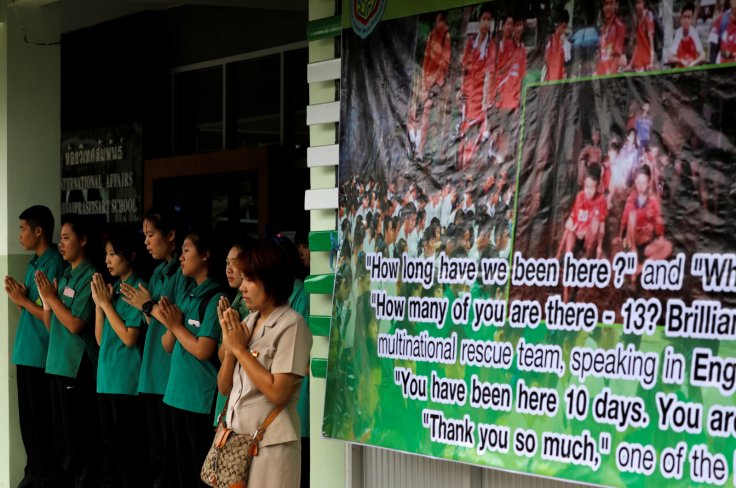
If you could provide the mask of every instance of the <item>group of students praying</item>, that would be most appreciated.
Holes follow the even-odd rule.
[[[268,240],[234,238],[227,249],[211,230],[192,230],[176,210],[150,209],[143,218],[142,232],[109,232],[99,239],[89,219],[77,214],[62,215],[58,248],[52,244],[55,221],[48,207],[37,205],[24,210],[19,217],[21,246],[33,253],[24,277],[5,276],[4,291],[21,312],[11,361],[17,366],[19,422],[27,457],[23,487],[113,487],[201,487],[200,471],[219,417],[238,433],[253,433],[275,405],[286,405],[267,432],[251,469],[250,482],[257,486],[299,486],[308,471],[308,366],[312,337],[306,324],[309,306],[303,283],[307,268],[296,245],[281,233]],[[146,256],[141,244],[158,264],[149,276],[144,272]],[[104,267],[96,262],[99,247],[104,245]]]

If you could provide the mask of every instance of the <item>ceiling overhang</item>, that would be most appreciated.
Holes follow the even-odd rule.
[[[60,12],[62,33],[68,33],[122,17],[145,11],[163,10],[188,5],[237,8],[264,9],[290,11],[307,11],[308,5],[308,0],[196,0],[192,1],[172,0],[14,0],[15,6],[46,8],[58,8]]]

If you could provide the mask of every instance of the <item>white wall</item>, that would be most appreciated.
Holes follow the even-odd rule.
[[[60,203],[60,46],[32,46],[24,40],[23,24],[28,42],[51,43],[59,41],[60,29],[58,10],[55,5],[43,7],[17,6],[14,12],[8,0],[0,0],[0,104],[0,277],[9,274],[21,279],[28,258],[18,243],[18,216],[22,210],[33,204],[43,204],[49,206],[58,218]],[[25,455],[18,427],[15,368],[10,361],[18,315],[5,296],[0,297],[0,488],[15,488],[21,479],[25,461]]]

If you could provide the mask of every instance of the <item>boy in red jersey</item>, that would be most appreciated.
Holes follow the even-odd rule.
[[[651,181],[650,181],[652,192],[661,198],[659,187],[659,183],[661,180],[660,148],[655,142],[647,146],[638,163],[638,168],[645,165],[650,168],[651,177]]]
[[[522,37],[525,26],[525,19],[520,17],[506,16],[503,27],[503,39],[500,46],[496,66],[497,87],[495,99],[495,107],[505,110],[514,110],[520,106],[521,88],[522,82],[526,74],[526,49]]]
[[[635,8],[636,14],[636,34],[635,45],[631,61],[628,67],[628,71],[647,71],[653,68],[655,57],[655,46],[654,42],[655,30],[655,24],[654,17],[651,11],[646,7],[645,0],[636,0]]]
[[[582,249],[586,258],[601,257],[603,251],[602,246],[605,229],[604,224],[608,209],[605,196],[599,190],[601,175],[601,167],[596,164],[588,167],[584,183],[583,190],[578,193],[570,214],[566,222],[562,242],[558,249],[558,259],[564,254]]]
[[[599,54],[599,58],[596,69],[594,74],[599,76],[618,73],[619,69],[626,66],[626,57],[624,53],[624,45],[627,34],[625,24],[617,17],[618,4],[618,0],[603,0],[603,9],[602,7],[604,21],[601,27]]]
[[[636,274],[632,275],[632,283],[640,273],[645,259],[660,260],[668,258],[672,252],[672,245],[664,236],[665,229],[661,211],[660,201],[653,193],[651,189],[651,170],[647,164],[638,168],[634,184],[635,188],[631,191],[625,205],[621,219],[620,232],[623,241],[628,249],[638,254],[638,266]]]
[[[605,222],[608,208],[605,196],[599,191],[601,175],[601,167],[597,164],[588,167],[584,183],[583,190],[578,193],[569,217],[566,222],[562,240],[558,249],[557,258],[560,259],[565,254],[570,253],[575,254],[582,250],[585,258],[601,258],[603,254],[603,239],[605,231]],[[569,298],[569,290],[566,286],[563,291],[563,301],[567,302]]]
[[[419,105],[410,112],[409,131],[409,136],[415,151],[415,155],[419,160],[423,157],[431,111],[434,105],[434,101],[438,96],[444,84],[449,69],[451,53],[451,42],[449,29],[446,18],[446,12],[437,12],[434,26],[427,39],[420,82],[418,85],[419,93],[418,97]],[[418,131],[416,127],[417,119],[421,112],[421,123]]]
[[[692,26],[692,22],[694,17],[695,5],[691,2],[686,2],[682,9],[680,19],[680,27],[676,32],[670,51],[668,61],[678,67],[688,67],[698,65],[705,61],[705,54],[698,34]]]
[[[733,10],[734,1],[732,0],[731,4],[732,8],[725,10],[714,22],[709,37],[711,62],[720,64],[736,62],[736,14]],[[727,1],[725,7],[729,7]]]
[[[578,157],[577,172],[577,180],[578,186],[582,187],[587,174],[587,169],[591,166],[600,164],[602,161],[602,151],[600,146],[601,138],[600,129],[594,128],[591,134],[591,143],[585,146]]]
[[[488,86],[493,84],[493,72],[496,55],[496,46],[490,31],[492,15],[489,7],[482,7],[478,34],[468,39],[462,59],[462,82],[461,89],[457,96],[463,101],[462,110],[462,122],[459,129],[459,135],[461,139],[458,154],[457,170],[460,170],[468,166],[472,160],[483,136],[487,131],[486,111],[488,104],[485,95],[484,88],[488,79]],[[472,127],[473,133],[468,133]]]
[[[545,52],[545,62],[546,72],[545,81],[552,81],[564,79],[566,76],[565,63],[569,62],[571,58],[571,47],[565,36],[569,22],[569,14],[566,10],[561,9],[557,16],[555,31],[550,37],[546,45]]]

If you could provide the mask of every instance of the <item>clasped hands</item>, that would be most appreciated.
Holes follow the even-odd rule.
[[[34,280],[38,290],[39,295],[43,303],[43,308],[48,311],[48,305],[58,294],[58,282],[56,278],[51,282],[45,274],[41,271],[37,270],[34,275]]]
[[[100,273],[95,273],[92,278],[91,285],[91,294],[95,305],[99,308],[104,308],[104,306],[112,303],[113,288],[111,284],[106,284],[103,277]]]
[[[239,312],[231,307],[229,302],[226,297],[222,297],[218,303],[217,312],[223,336],[223,345],[225,350],[225,354],[232,354],[239,352],[247,351],[251,338],[251,334],[246,325],[245,320],[241,321]]]
[[[7,294],[10,299],[18,308],[20,311],[23,301],[28,295],[28,291],[26,286],[18,282],[11,276],[6,276],[4,282],[4,288]]]

